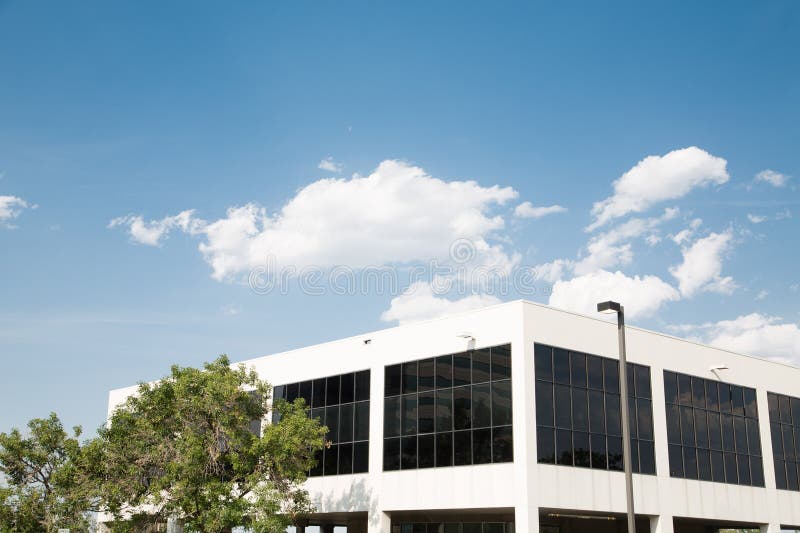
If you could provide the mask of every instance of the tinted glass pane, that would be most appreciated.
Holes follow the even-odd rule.
[[[458,430],[463,429],[469,429],[471,426],[471,387],[467,386],[453,389],[453,415],[454,429]]]
[[[556,430],[556,464],[572,466],[573,464],[572,449],[572,433],[568,430]]]
[[[435,434],[436,444],[436,466],[440,467],[443,466],[451,466],[452,464],[453,456],[452,433],[448,432],[448,433]]]
[[[670,470],[670,475],[673,477],[683,477],[684,473],[683,465],[682,450],[679,445],[670,444],[668,447]]]
[[[471,431],[458,431],[453,433],[454,449],[454,465],[458,466],[471,464],[472,452]]]
[[[472,386],[472,403],[471,407],[472,417],[472,428],[476,428],[487,427],[491,425],[491,396],[490,383],[484,383]]]
[[[492,445],[494,462],[509,462],[513,461],[513,442],[512,427],[508,426],[503,427],[496,427],[492,429],[492,437],[493,441]]]
[[[720,414],[709,412],[708,415],[709,448],[716,450],[722,450],[722,438],[720,422]]]
[[[737,484],[738,482],[737,464],[736,457],[734,453],[724,452],[725,472],[725,479],[727,483]]]
[[[400,438],[393,438],[391,439],[384,439],[384,446],[383,469],[385,471],[399,470],[400,466]]]
[[[680,374],[677,376],[678,386],[678,403],[682,405],[692,405],[691,380],[690,376]]]
[[[404,363],[402,365],[402,391],[404,394],[409,393],[413,393],[417,391],[417,361]]]
[[[588,408],[588,395],[586,389],[572,388],[572,413],[573,429],[580,431],[589,431]]]
[[[602,371],[603,361],[599,356],[588,355],[587,358],[587,364],[588,384],[589,388],[602,390],[603,386],[603,375]]]
[[[750,459],[750,465],[752,485],[755,486],[761,487],[765,486],[764,479],[762,461],[761,457],[751,456]]]
[[[737,457],[738,474],[739,478],[739,483],[745,485],[750,485],[751,481],[750,477],[749,464],[749,460],[747,455],[738,454]]]
[[[722,423],[723,449],[726,451],[735,451],[735,445],[733,423],[733,416],[728,414],[723,414],[721,419]]]
[[[607,359],[603,360],[605,392],[619,392],[619,363],[617,360]]]
[[[744,417],[734,417],[734,427],[736,447],[736,451],[739,453],[748,453],[747,436],[745,422]]]
[[[698,449],[697,452],[698,476],[700,480],[708,481],[712,481],[712,476],[710,454],[709,450]]]
[[[401,437],[401,469],[413,469],[417,468],[417,436]]]
[[[553,385],[541,381],[536,383],[536,408],[537,424],[539,425],[554,426],[554,421]]]
[[[648,366],[636,365],[635,366],[636,396],[642,398],[651,398],[650,370]]]
[[[720,409],[719,398],[719,388],[718,383],[708,380],[705,381],[706,391],[706,400],[708,409],[717,411]]]
[[[311,406],[312,398],[312,381],[304,381],[299,384],[299,397],[303,399],[307,406]]]
[[[705,393],[705,380],[699,378],[693,377],[691,378],[692,398],[692,403],[694,407],[701,408],[706,408]]]
[[[791,406],[792,422],[795,427],[800,428],[800,399],[796,398],[791,398]]]
[[[420,435],[418,438],[418,468],[430,468],[435,466],[435,435],[431,434],[427,435]]]
[[[315,463],[310,470],[309,473],[310,476],[320,476],[323,474],[324,460],[324,455],[323,450],[317,450],[314,455],[314,459]]]
[[[325,395],[326,381],[323,377],[322,379],[313,380],[312,385],[312,407],[316,408],[324,406],[325,400]]]
[[[473,464],[481,464],[490,463],[492,460],[492,455],[491,446],[492,440],[491,429],[480,429],[473,431]]]
[[[797,467],[796,463],[786,462],[787,484],[787,489],[795,491],[800,490],[800,485],[798,482],[798,476]]]
[[[780,421],[785,424],[792,424],[791,411],[791,403],[789,397],[780,395],[779,397],[779,401]]]
[[[575,431],[573,434],[573,445],[574,465],[580,467],[589,467],[591,463],[590,458],[589,435],[588,433]]]
[[[768,393],[768,410],[771,421],[778,421],[780,417],[778,396],[773,393]]]
[[[339,445],[338,474],[351,474],[353,471],[353,445],[349,443]]]
[[[587,387],[586,355],[578,352],[570,352],[572,385],[579,387]]]
[[[693,410],[688,407],[681,407],[680,410],[681,422],[682,444],[686,446],[694,446],[696,442],[695,439]]]
[[[355,373],[355,400],[358,401],[370,400],[370,370],[365,370]]]
[[[623,471],[623,458],[622,441],[621,437],[613,437],[609,436],[607,439],[608,457],[609,470],[619,471]]]
[[[417,410],[417,398],[416,394],[402,395],[402,405],[401,430],[403,435],[411,435],[417,433],[417,419],[418,415]]]
[[[332,445],[324,450],[324,475],[336,475],[338,470],[338,445]]]
[[[555,464],[555,432],[553,429],[545,428],[537,428],[537,461],[540,463]]]
[[[640,472],[644,474],[656,474],[655,460],[654,443],[649,441],[639,441],[640,468]]]
[[[571,392],[569,386],[561,385],[555,385],[555,398],[556,426],[564,428],[571,428]]]
[[[354,404],[345,404],[340,406],[339,441],[342,442],[349,442],[353,440],[354,420]]]
[[[435,426],[435,391],[419,392],[418,399],[418,433],[430,433],[434,432]]]
[[[591,468],[606,469],[607,467],[607,462],[606,439],[605,435],[599,434],[590,434],[591,460]]]
[[[369,437],[369,401],[359,402],[355,404],[354,423],[354,440],[367,440]],[[397,418],[395,423],[397,423]]]
[[[385,396],[391,396],[401,394],[402,374],[402,365],[393,365],[385,367]]]
[[[492,380],[510,379],[511,375],[511,349],[510,345],[503,345],[501,346],[493,347],[491,350],[491,364]]]
[[[795,461],[793,434],[792,426],[788,425],[782,425],[783,448],[784,452],[784,456],[787,461]],[[737,442],[738,444],[738,437]]]
[[[496,426],[509,425],[512,423],[512,410],[511,387],[511,380],[493,382],[491,386],[492,392],[492,425]]]
[[[694,414],[697,445],[698,448],[702,448],[709,449],[709,440],[707,422],[707,416],[705,411],[701,409],[695,409]]]
[[[340,394],[340,376],[336,376],[332,377],[328,377],[326,380],[326,405],[333,405],[339,403]]]
[[[784,459],[783,442],[781,427],[779,423],[772,422],[770,425],[771,435],[771,439],[773,446],[773,455],[776,460]]]
[[[325,409],[326,416],[325,423],[329,430],[327,438],[333,441],[338,441],[339,419],[339,406],[330,406]]]
[[[784,461],[779,460],[775,460],[775,464],[776,488],[784,490],[788,487],[787,486],[786,465]]]
[[[491,358],[489,349],[480,349],[472,351],[472,383],[482,383],[490,380],[490,364]]]
[[[751,454],[761,455],[760,438],[758,424],[758,419],[746,419],[748,448]]]
[[[621,435],[620,402],[619,395],[615,394],[605,394],[606,416],[606,421],[607,433],[610,435]]]
[[[552,356],[552,348],[545,345],[535,344],[535,377],[542,380],[551,381],[553,380]]]
[[[680,423],[680,406],[672,404],[666,406],[667,434],[668,432],[668,443],[673,444],[681,444]]]
[[[696,451],[695,447],[684,447],[683,450],[684,472],[684,477],[691,479],[698,479],[698,473]]]
[[[459,386],[469,384],[471,383],[471,361],[470,354],[467,352],[453,355],[453,386]]]
[[[340,399],[341,403],[349,403],[354,401],[355,397],[355,373],[349,373],[341,375],[340,390]]]
[[[435,386],[435,362],[433,358],[421,360],[418,365],[418,385],[419,391],[425,391],[433,389]]]
[[[285,387],[282,385],[278,386],[273,387],[273,400],[285,399]]]
[[[452,355],[444,355],[436,358],[435,371],[436,369],[436,387],[439,388],[452,387]]]
[[[719,482],[725,482],[724,463],[723,456],[722,452],[714,451],[710,452],[712,475],[712,481]]]
[[[720,411],[724,413],[731,413],[731,396],[730,385],[722,383],[718,384],[719,391],[720,407]]]
[[[358,442],[353,445],[354,448],[353,453],[353,473],[360,473],[367,472],[369,468],[369,444],[366,442]]]
[[[664,374],[665,402],[669,403],[678,404],[677,376],[673,372],[665,371]]]
[[[400,397],[393,397],[391,398],[386,398],[384,404],[384,436],[389,437],[400,436],[400,424],[401,414]]]
[[[559,383],[570,384],[570,379],[569,352],[566,350],[555,348],[553,349],[554,371],[554,381]]]
[[[731,400],[732,410],[734,414],[740,415],[744,415],[744,405],[743,392],[742,387],[736,386],[731,386]]]
[[[450,431],[453,429],[452,410],[452,389],[447,389],[445,390],[438,390],[436,393],[436,432]]]
[[[636,399],[637,427],[639,438],[649,440],[653,439],[653,431],[652,408],[650,400],[642,399]]]
[[[745,415],[751,417],[757,417],[757,409],[755,389],[745,388],[744,391]]]
[[[605,433],[605,410],[603,393],[595,390],[590,390],[588,394],[589,406],[589,427],[591,432],[596,433]]]
[[[299,392],[299,383],[292,383],[294,384],[289,384],[285,386],[285,394],[287,402],[293,402],[297,399]]]

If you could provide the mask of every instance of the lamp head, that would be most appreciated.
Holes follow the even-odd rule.
[[[597,304],[597,311],[601,313],[607,314],[618,313],[620,312],[622,307],[619,303],[612,301],[602,302]]]
[[[461,332],[457,334],[457,338],[461,338],[469,340],[475,340],[475,338],[471,333],[467,332]]]

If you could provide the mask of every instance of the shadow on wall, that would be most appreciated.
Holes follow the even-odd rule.
[[[361,479],[353,482],[345,493],[339,496],[326,495],[324,498],[315,498],[313,502],[319,513],[330,513],[367,512],[368,516],[376,516],[378,504],[372,490],[368,488],[365,479]],[[376,526],[379,524],[372,524]]]

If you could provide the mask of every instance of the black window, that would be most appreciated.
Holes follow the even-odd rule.
[[[513,461],[511,377],[511,353],[510,344],[414,361],[386,367],[385,372],[386,379],[384,409],[384,470],[392,470],[505,462]]]
[[[800,491],[800,399],[770,392],[768,395],[769,415],[776,481],[777,488],[784,490]],[[748,427],[748,443],[758,435],[757,427],[753,428]],[[763,476],[763,472],[754,471],[751,464],[753,479],[758,475]],[[747,410],[750,400],[745,393],[745,409]],[[749,437],[752,432],[754,437]]]
[[[764,487],[760,440],[758,436],[758,419],[755,390],[753,389],[689,375],[665,371],[664,378],[670,469],[670,476],[675,477]]]
[[[368,471],[369,427],[369,392],[370,370],[350,373],[274,387],[274,399],[291,401],[301,397],[311,408],[307,410],[310,417],[319,419],[320,424],[327,426],[326,447],[315,456],[316,464],[309,472],[308,476],[314,476],[362,473]],[[395,413],[400,414],[400,409],[388,410],[384,419],[384,433],[399,435],[401,419],[390,416]],[[395,379],[390,377],[389,366],[386,372],[387,389],[391,387],[390,380],[397,379],[396,387],[400,386],[400,370],[398,366]],[[273,413],[273,423],[279,419],[279,413],[276,409]]]
[[[601,469],[622,470],[622,450],[618,360],[553,347],[537,343],[534,347],[536,390],[537,444],[538,462]],[[656,474],[655,461],[650,372],[649,367],[628,362],[628,370],[632,438],[631,447],[633,468],[637,473]],[[677,381],[674,385],[674,398],[678,396]]]

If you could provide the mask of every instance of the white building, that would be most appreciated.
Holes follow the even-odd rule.
[[[519,300],[437,320],[412,324],[246,361],[275,386],[276,395],[308,397],[315,416],[325,416],[334,443],[306,484],[318,510],[309,524],[321,526],[324,533],[339,525],[360,533],[472,533],[624,531],[626,506],[619,431],[616,324]],[[634,488],[637,530],[661,533],[707,531],[722,527],[760,528],[771,533],[800,527],[800,490],[797,471],[800,453],[800,369],[631,327],[627,329],[627,358],[632,365],[633,429]],[[120,403],[133,389],[111,391],[110,408]]]

